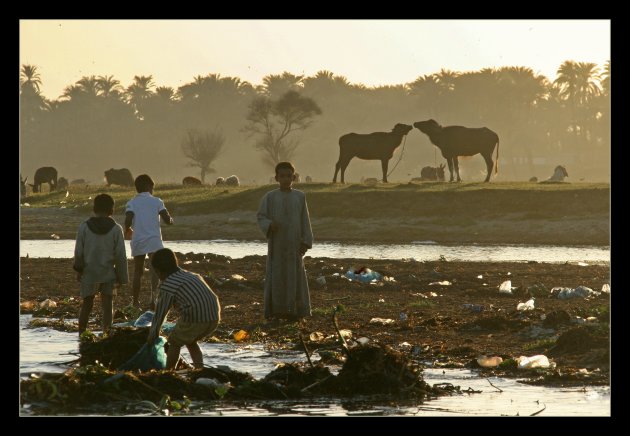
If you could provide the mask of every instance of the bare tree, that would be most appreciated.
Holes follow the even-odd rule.
[[[264,96],[258,97],[250,104],[247,116],[248,123],[244,129],[252,135],[260,135],[253,147],[264,153],[263,161],[272,166],[281,161],[289,160],[299,144],[298,138],[288,138],[292,132],[305,129],[311,125],[313,116],[323,113],[315,101],[294,91],[288,91],[276,101]]]
[[[216,172],[210,166],[215,159],[219,156],[225,141],[225,138],[221,130],[217,129],[211,132],[207,131],[203,132],[196,129],[189,129],[181,145],[184,154],[190,161],[187,166],[200,168],[200,180],[205,183],[205,174]]]

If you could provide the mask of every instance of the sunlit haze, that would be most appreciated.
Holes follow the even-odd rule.
[[[218,74],[237,77],[258,86],[264,76],[288,71],[294,74],[312,75],[323,69],[346,77],[351,82],[373,86],[409,83],[422,75],[436,73],[442,68],[457,71],[469,71],[489,67],[524,66],[553,79],[560,64],[566,60],[593,62],[601,66],[610,58],[610,21],[604,20],[256,20],[21,20],[20,25],[20,64],[36,65],[42,81],[41,94],[51,99],[60,97],[65,87],[88,75],[113,75],[124,86],[130,85],[135,75],[152,75],[157,86],[177,87],[189,82],[197,75]]]

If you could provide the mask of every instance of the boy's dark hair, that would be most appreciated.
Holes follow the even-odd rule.
[[[292,163],[287,161],[283,161],[278,163],[275,168],[275,174],[278,175],[279,170],[284,169],[290,169],[293,174],[295,174],[295,168]]]
[[[135,180],[135,185],[137,193],[146,192],[156,184],[154,182],[149,175],[145,174],[140,174],[142,175],[137,176]]]
[[[115,203],[113,198],[109,195],[104,193],[96,196],[94,199],[93,211],[96,213],[101,213],[110,215],[113,214],[114,208]]]
[[[153,255],[151,263],[154,268],[168,274],[175,272],[178,268],[178,262],[175,253],[171,250],[167,248],[163,248],[155,252]]]

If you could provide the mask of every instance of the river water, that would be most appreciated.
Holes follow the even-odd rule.
[[[428,401],[422,404],[406,404],[394,406],[361,399],[311,399],[296,401],[250,401],[245,405],[236,405],[223,402],[193,402],[190,414],[205,416],[381,416],[503,416],[528,416],[546,407],[538,416],[610,416],[610,387],[562,388],[551,388],[521,384],[515,380],[497,377],[489,378],[492,383],[504,391],[500,393],[474,371],[463,369],[442,369],[426,368],[424,372],[424,380],[431,384],[449,382],[464,389],[482,390],[480,394],[454,395]],[[78,342],[77,333],[62,332],[46,328],[26,329],[26,325],[32,319],[31,315],[20,315],[20,372],[23,379],[33,372],[62,372],[69,368],[65,363],[77,358]],[[261,378],[274,369],[278,363],[304,360],[303,353],[283,350],[269,351],[260,344],[217,344],[201,343],[205,363],[212,366],[226,365],[236,370],[250,373],[256,378]],[[31,414],[29,405],[19,410],[21,415]],[[190,362],[190,358],[184,346],[182,356]],[[317,353],[312,357],[317,361]]]
[[[524,245],[442,245],[429,241],[419,241],[411,244],[372,244],[368,245],[331,242],[317,242],[307,254],[312,257],[393,259],[412,258],[418,261],[434,261],[443,256],[449,261],[483,261],[487,262],[518,261],[589,263],[610,263],[610,247],[582,246]],[[250,255],[267,255],[267,245],[265,241],[213,240],[180,240],[178,241],[165,241],[164,246],[177,252],[212,253],[238,258]],[[65,240],[20,240],[20,256],[35,258],[45,257],[58,258],[72,258],[75,240],[63,239]],[[131,251],[127,240],[127,254],[130,256]]]

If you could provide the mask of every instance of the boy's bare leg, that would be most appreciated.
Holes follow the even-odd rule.
[[[186,346],[191,356],[193,363],[194,368],[199,369],[203,368],[203,357],[202,352],[197,342],[192,342],[194,343],[186,345]]]
[[[152,263],[153,253],[148,254],[149,260],[149,267],[151,278],[151,300],[150,309],[155,311],[155,302],[157,298],[157,289],[159,282],[159,278],[156,272],[153,267]]]
[[[174,346],[173,344],[169,344],[167,355],[166,369],[174,369],[176,366],[178,362],[180,354],[180,351],[181,347],[179,346]]]
[[[93,295],[88,297],[83,298],[83,299],[80,311],[79,320],[79,336],[86,330],[88,324],[89,316],[91,312],[93,305],[94,297]]]
[[[139,297],[144,269],[144,263],[145,255],[140,255],[138,256],[134,256],[134,274],[132,287],[133,299],[133,306],[140,308]]]
[[[101,292],[101,300],[103,315],[102,323],[103,333],[105,334],[110,332],[112,324],[113,314],[113,295],[107,295]]]

